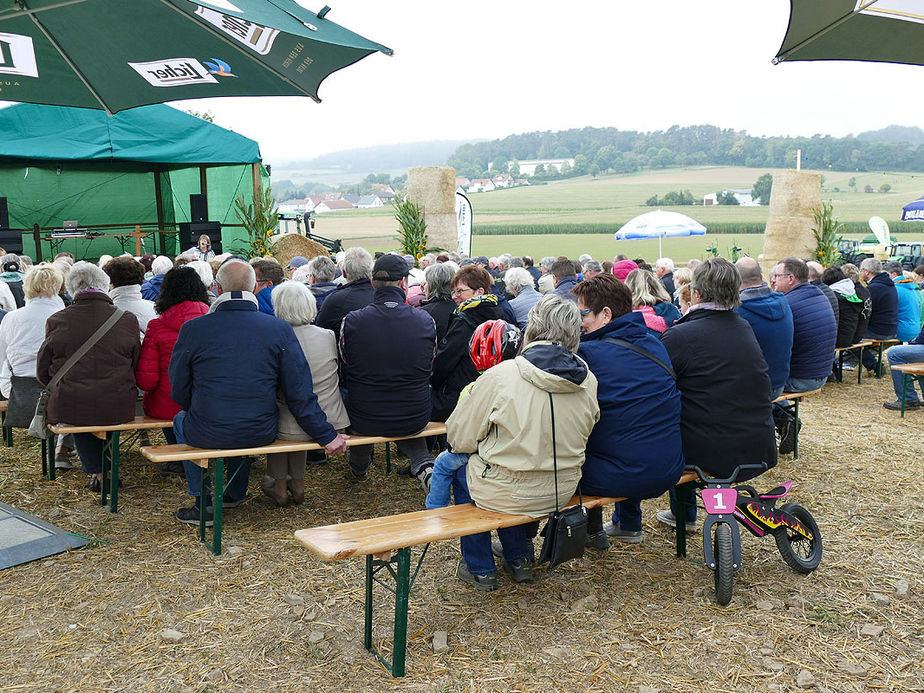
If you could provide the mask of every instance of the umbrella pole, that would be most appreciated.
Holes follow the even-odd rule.
[[[659,234],[658,238],[659,244],[658,258],[659,258],[663,257],[662,250],[662,242],[663,234]]]

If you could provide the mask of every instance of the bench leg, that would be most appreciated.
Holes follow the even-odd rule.
[[[393,663],[391,672],[394,677],[403,677],[405,673],[405,667],[407,640],[407,629],[410,583],[410,547],[398,550],[398,563],[396,581]]]
[[[48,480],[53,481],[56,479],[55,456],[55,452],[57,437],[55,434],[50,434],[48,438],[44,439],[46,443],[45,447],[46,461],[48,471],[47,476]]]
[[[48,470],[47,447],[47,439],[41,439],[41,456],[42,472],[42,476],[47,479],[48,477]]]
[[[799,439],[799,403],[802,398],[796,398],[794,401],[793,413],[794,417],[792,424],[794,428],[793,457],[794,461],[799,459],[798,445]]]
[[[101,504],[106,505],[108,491],[109,497],[109,509],[111,513],[116,513],[118,508],[119,463],[120,459],[120,431],[112,431],[107,434],[106,443],[104,447],[102,468],[103,476],[101,486]]]
[[[200,515],[199,532],[200,540],[211,550],[214,555],[221,555],[221,549],[223,518],[224,471],[224,458],[215,458],[215,464],[214,473],[210,473],[202,467],[202,482],[199,501]],[[213,516],[213,528],[211,545],[206,539],[206,518],[207,506],[205,500],[210,494],[212,498]]]
[[[879,379],[882,377],[882,365],[883,345],[880,343],[878,346],[877,364],[876,371],[876,378]]]
[[[902,385],[901,408],[901,417],[904,418],[905,412],[905,402],[907,394],[907,390],[908,374],[903,372]]]
[[[391,474],[391,447],[389,442],[385,442],[385,447],[386,472],[386,474]]]
[[[835,374],[836,381],[840,383],[843,381],[843,369],[844,353],[846,353],[842,350],[838,352],[838,356]]]
[[[860,347],[858,361],[856,370],[857,370],[858,381],[858,385],[861,384],[862,373],[863,369],[863,347]]]

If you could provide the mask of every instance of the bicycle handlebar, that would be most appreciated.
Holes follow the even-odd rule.
[[[722,479],[711,477],[707,477],[700,467],[696,465],[687,465],[684,470],[695,471],[701,480],[705,483],[730,484],[734,483],[738,475],[741,471],[750,469],[759,470],[762,472],[767,471],[768,467],[765,462],[740,465],[735,468],[731,476],[726,479]]]

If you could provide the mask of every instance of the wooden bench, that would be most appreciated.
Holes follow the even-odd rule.
[[[537,520],[527,515],[500,513],[481,509],[469,503],[430,510],[424,510],[295,531],[295,538],[323,560],[333,561],[362,556],[366,559],[365,582],[365,612],[364,645],[397,678],[405,675],[409,594],[431,542],[450,539],[525,524]],[[395,605],[392,658],[391,664],[374,648],[372,631],[373,619],[373,582],[378,582],[395,594]],[[591,508],[626,500],[621,498],[583,496],[583,506]],[[425,545],[415,567],[411,572],[411,548]],[[684,472],[677,485],[687,484],[697,479],[695,472]],[[394,588],[381,580],[379,574],[392,577]],[[579,499],[575,495],[568,505],[576,505]]]
[[[139,416],[126,423],[111,425],[74,425],[56,424],[48,425],[48,429],[54,434],[90,433],[105,441],[103,455],[101,493],[100,504],[105,506],[109,496],[109,510],[114,513],[118,511],[118,496],[120,449],[120,436],[123,431],[138,431],[154,429],[173,428],[173,420],[164,420],[143,416]],[[55,480],[55,446],[53,438],[48,441],[42,440],[42,461],[43,475],[50,480]]]
[[[843,363],[846,353],[859,349],[858,362],[856,369],[857,373],[857,381],[860,385],[863,369],[862,362],[863,348],[874,346],[873,340],[863,340],[846,347],[836,348],[835,353],[837,360],[837,365],[835,371],[835,375],[837,382],[843,382]]]
[[[901,416],[904,417],[908,382],[909,378],[924,378],[924,361],[919,363],[899,364],[891,366],[892,370],[898,371],[902,373],[902,393],[900,398],[901,402]]]
[[[879,340],[875,339],[866,340],[871,342],[871,347],[877,348],[877,363],[875,371],[877,379],[882,377],[882,366],[883,348],[903,344],[901,340],[892,338],[892,339]]]
[[[0,403],[0,428],[2,428],[2,435],[3,443],[8,447],[13,447],[13,432],[11,427],[5,427],[6,413],[8,406],[8,401],[3,399]]]
[[[799,405],[803,398],[821,391],[821,388],[814,390],[794,393],[788,392],[784,392],[778,397],[771,402],[776,408],[776,410],[784,414],[792,425],[795,426],[795,434],[793,452],[793,458],[798,460],[799,417],[798,417]],[[783,402],[792,402],[794,407],[782,407]]]
[[[267,445],[247,448],[231,449],[204,449],[182,444],[141,447],[141,453],[152,462],[190,461],[199,467],[202,475],[202,493],[207,494],[209,489],[213,489],[213,540],[210,545],[206,538],[206,505],[200,502],[199,538],[216,555],[221,555],[221,541],[223,522],[223,497],[226,486],[224,479],[224,459],[234,457],[255,456],[275,453],[324,450],[324,446],[314,442],[286,441],[278,440]],[[347,441],[347,446],[386,444],[403,440],[446,434],[445,422],[431,422],[421,431],[413,435],[391,437],[373,436],[351,436]],[[211,459],[215,461],[214,469],[210,464]]]

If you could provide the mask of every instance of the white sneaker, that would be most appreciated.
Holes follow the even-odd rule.
[[[430,487],[430,483],[432,475],[433,465],[431,464],[427,464],[417,472],[416,477],[420,483],[425,493],[429,495]]]
[[[670,510],[666,510],[664,511],[659,511],[656,515],[656,519],[660,522],[668,526],[676,528],[676,518]],[[686,525],[686,531],[689,533],[696,532],[698,528],[698,524],[695,522],[688,522]]]

